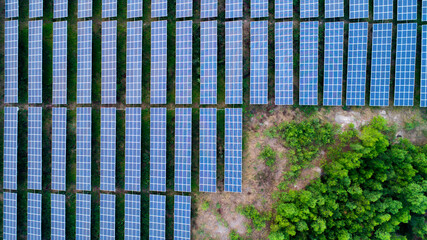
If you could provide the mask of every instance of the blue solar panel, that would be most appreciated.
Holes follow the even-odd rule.
[[[318,0],[301,0],[300,5],[300,17],[303,18],[314,18],[319,16],[319,11]]]
[[[350,19],[357,19],[368,18],[369,16],[369,0],[350,0]]]
[[[104,191],[115,191],[115,181],[116,159],[116,108],[101,108],[101,171],[101,185],[100,189]]]
[[[125,194],[125,239],[140,239],[141,235],[140,230],[141,221],[140,223],[141,213],[141,197],[140,195],[130,194]]]
[[[166,17],[167,15],[167,0],[152,0],[151,5],[151,17],[153,18]]]
[[[87,21],[78,21],[77,52],[77,104],[90,104],[91,102],[92,73],[92,20]]]
[[[42,211],[41,207],[42,195],[37,193],[28,193],[27,196],[27,238],[30,239],[41,239],[41,211]]]
[[[78,18],[87,18],[92,17],[92,0],[78,0]]]
[[[53,18],[66,18],[68,15],[68,0],[54,0],[54,14]]]
[[[192,108],[176,108],[175,117],[175,191],[187,192],[191,192],[191,166],[192,144]]]
[[[217,39],[217,21],[209,21],[207,22],[200,22],[201,28],[200,59],[200,104],[217,104]]]
[[[200,131],[199,162],[199,188],[200,192],[216,192],[216,178],[217,146],[216,142],[217,138],[217,112],[216,108],[200,108]]]
[[[142,93],[142,38],[143,30],[142,32],[143,22],[141,21],[136,21],[132,22],[127,22],[127,37],[126,60],[126,104],[141,104],[142,102],[141,91]]]
[[[427,21],[427,0],[422,0],[422,21]]]
[[[225,155],[225,162],[224,166],[225,170],[224,183],[225,187],[224,190],[228,192],[242,192],[242,108],[226,108],[225,111]]]
[[[166,74],[167,72],[167,21],[157,21],[151,23],[151,83],[151,87],[150,91],[151,95],[150,104],[166,104],[167,78]]]
[[[242,92],[243,84],[243,28],[242,21],[231,21],[225,23],[225,42],[226,40],[225,49],[225,77],[226,87],[225,100],[226,104],[242,104],[243,100],[243,90]]]
[[[338,106],[342,105],[342,93],[343,71],[343,54],[344,32],[344,22],[329,22],[325,24],[325,38],[324,81],[323,105],[328,106]]]
[[[243,0],[226,0],[225,5],[225,17],[226,19],[235,18],[241,18],[243,15]]]
[[[102,18],[106,18],[117,17],[117,0],[102,0]]]
[[[76,239],[83,240],[87,240],[91,239],[91,196],[90,194],[86,194],[76,193]]]
[[[42,107],[28,107],[28,150],[27,154],[28,160],[28,181],[27,188],[34,190],[41,190],[42,186]]]
[[[117,37],[117,21],[112,21],[102,22],[102,44],[101,83],[101,104],[116,104],[117,72],[116,67],[117,55],[117,45],[116,41]]]
[[[389,106],[389,100],[390,74],[392,33],[392,23],[386,23],[382,24],[373,24],[372,51],[372,59],[371,63],[372,67],[371,72],[370,101],[370,106]]]
[[[52,74],[53,72],[52,85],[53,92],[52,101],[53,104],[67,104],[67,21],[60,22],[54,22],[53,25],[53,56],[52,54],[53,65]]]
[[[368,31],[368,22],[363,22],[359,23],[349,23],[348,56],[347,76],[346,105],[353,106],[364,106],[365,104],[366,77],[367,61],[367,53]]]
[[[4,98],[5,103],[18,103],[18,20],[14,20],[10,21],[4,21],[5,26],[4,59],[4,74],[5,79],[4,92],[5,97]]]
[[[318,105],[318,26],[318,22],[301,22],[300,29],[300,72],[299,99],[299,105]]]
[[[16,239],[17,237],[17,193],[5,192],[3,194],[3,238],[6,239]]]
[[[92,125],[91,113],[92,109],[89,107],[77,107],[77,116],[76,139],[76,189],[78,190],[91,191],[91,155],[92,151],[91,144],[92,139],[91,130],[92,132],[91,123]]]
[[[126,149],[125,154],[125,191],[140,191],[140,187],[141,181],[140,177],[141,161],[141,108],[126,108],[126,126],[125,145]]]
[[[420,106],[423,107],[427,107],[427,25],[423,25],[422,28],[422,43],[421,64],[421,72],[420,91]]]
[[[142,17],[143,15],[143,0],[127,0],[127,18],[135,18]]]
[[[288,18],[292,18],[293,14],[293,1],[291,0],[275,0],[275,19]]]
[[[275,105],[293,105],[293,22],[289,21],[290,22],[276,22],[275,25]]]
[[[166,197],[162,195],[156,195],[150,194],[149,221],[149,239],[152,240],[158,240],[165,239],[165,229],[166,201]]]
[[[150,111],[150,191],[166,191],[166,108],[151,108]]]
[[[52,175],[52,183],[51,187],[53,190],[64,191],[66,190],[66,146],[67,124],[67,108],[53,108],[52,111]]]
[[[218,0],[201,0],[201,18],[212,18],[217,17],[218,13]]]
[[[174,239],[179,240],[190,240],[191,238],[191,196],[187,196],[175,195],[174,198]]]
[[[386,20],[393,19],[393,0],[374,0],[374,20]]]
[[[111,194],[101,194],[100,197],[100,239],[108,240],[109,239],[114,240],[115,238],[115,214],[116,196]]]
[[[176,18],[180,18],[191,17],[193,14],[193,1],[191,0],[177,0],[176,3]]]
[[[250,37],[250,104],[268,104],[268,21],[258,21],[256,22],[251,22]]]
[[[416,20],[417,18],[417,0],[398,0],[398,6],[397,13],[398,11],[397,17],[398,21],[412,20]]]
[[[6,189],[17,190],[17,141],[18,119],[18,107],[4,107],[4,134],[3,167],[3,188]]]
[[[18,17],[19,15],[19,1],[17,0],[6,0],[5,3],[5,18],[11,18]]]
[[[397,43],[396,52],[395,85],[394,106],[414,106],[414,95],[415,73],[416,56],[417,38],[417,23],[408,23],[406,24],[397,24]]]
[[[325,18],[333,18],[344,17],[344,0],[327,0],[329,1],[325,1]]]
[[[251,4],[250,8],[251,18],[259,18],[268,17],[268,0],[251,0]]]
[[[66,235],[65,228],[66,224],[65,211],[65,195],[63,194],[51,194],[51,239],[63,239],[65,240]]]
[[[29,18],[34,18],[43,17],[43,0],[29,0]]]
[[[184,21],[176,22],[176,70],[175,74],[176,78],[175,83],[176,81],[176,101],[175,99],[176,104],[191,104],[192,102],[192,42],[192,20],[188,21]]]
[[[43,28],[43,20],[39,20],[35,21],[29,21],[28,24],[28,86],[28,103],[42,103],[42,52]]]

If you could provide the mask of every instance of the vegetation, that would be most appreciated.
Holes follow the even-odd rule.
[[[268,145],[264,147],[264,148],[259,155],[260,159],[264,160],[266,165],[270,167],[272,167],[274,164],[276,160],[276,152]]]
[[[251,220],[253,228],[258,231],[259,231],[266,227],[266,223],[271,220],[271,213],[260,213],[254,206],[250,205],[247,206],[240,209],[239,209],[241,214],[247,218]]]

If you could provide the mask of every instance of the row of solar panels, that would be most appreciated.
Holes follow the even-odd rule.
[[[242,109],[228,107],[225,111],[225,191],[234,192],[241,192],[242,178]],[[216,192],[216,170],[217,155],[216,151],[217,123],[217,110],[213,108],[201,108],[200,113],[200,172],[199,176],[200,192]],[[191,192],[192,121],[192,108],[177,108],[175,112],[175,191]],[[166,191],[166,108],[150,108],[150,191]],[[126,108],[125,163],[125,191],[141,191],[141,108]],[[116,108],[101,108],[101,128],[100,189],[104,191],[116,191]],[[91,108],[77,108],[76,147],[76,190],[91,191],[91,165],[92,119]],[[52,108],[52,158],[51,189],[59,191],[66,191],[66,166],[67,112],[66,108]],[[29,107],[28,115],[28,189],[42,190],[42,107]],[[17,190],[17,135],[18,107],[6,107],[4,119],[4,168],[3,189]]]
[[[149,195],[149,239],[165,239],[166,235],[166,197],[162,195]],[[174,239],[191,239],[191,196],[174,195]],[[141,196],[133,194],[125,194],[125,214],[124,225],[125,239],[141,239]],[[100,239],[115,239],[115,235],[116,221],[115,217],[116,205],[116,196],[109,194],[100,194]],[[27,193],[27,239],[41,239],[42,235],[42,194],[38,193]],[[76,239],[91,239],[91,194],[76,193],[76,212]],[[55,194],[51,193],[51,239],[66,239],[66,196],[63,194]],[[17,193],[3,192],[3,239],[17,239]]]

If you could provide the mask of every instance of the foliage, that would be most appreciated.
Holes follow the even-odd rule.
[[[207,211],[210,207],[210,203],[208,201],[204,201],[206,202],[203,202],[202,206],[202,210],[205,211]]]
[[[272,167],[274,164],[276,160],[276,152],[268,145],[264,147],[264,148],[261,152],[259,156],[260,159],[264,160],[266,165],[270,167]]]
[[[271,213],[267,212],[268,213],[260,213],[254,206],[250,205],[247,206],[240,209],[240,213],[244,216],[252,221],[252,224],[255,229],[255,230],[259,231],[266,227],[266,223],[271,220]]]
[[[229,239],[232,240],[240,240],[242,239],[239,235],[235,230],[232,230],[229,235]]]

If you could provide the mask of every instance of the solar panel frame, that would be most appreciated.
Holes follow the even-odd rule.
[[[78,107],[76,111],[77,111],[76,136],[76,189],[83,191],[91,191],[91,158],[92,150],[91,146],[92,136],[92,107]]]
[[[167,21],[156,21],[151,23],[151,59],[150,94],[150,104],[166,104],[167,82],[167,25]]]
[[[318,0],[301,0],[300,3],[300,18],[314,18],[319,17],[319,7]]]
[[[397,15],[397,20],[399,21],[416,20],[417,18],[417,0],[398,0]]]
[[[192,36],[193,38],[192,29],[192,20],[187,21],[176,21],[176,57],[175,80],[176,85],[175,102],[177,104],[192,104],[192,47]]]
[[[54,12],[53,17],[54,19],[59,18],[64,18],[68,17],[68,0],[54,0]]]
[[[19,37],[18,30],[18,20],[12,20],[8,21],[4,21],[5,26],[4,50],[4,103],[18,103],[18,51],[18,41]]]
[[[125,194],[125,239],[140,239],[141,233],[140,234],[141,228],[141,197],[140,195],[132,194]]]
[[[225,5],[225,18],[228,19],[235,18],[239,18],[243,17],[243,0],[226,0]]]
[[[225,22],[225,89],[225,100],[226,104],[243,104],[243,24],[240,20],[238,21],[233,21]]]
[[[174,239],[179,240],[190,240],[191,238],[191,196],[174,195]]]
[[[101,83],[101,104],[116,104],[117,73],[117,21],[110,21],[102,22],[102,44]]]
[[[76,239],[83,240],[89,240],[91,237],[91,194],[76,193]]]
[[[257,21],[255,22],[251,22],[250,31],[250,104],[268,104],[268,21]]]
[[[42,195],[38,193],[28,193],[27,196],[27,238],[30,239],[41,239],[41,214],[42,208],[41,210]]]
[[[17,144],[18,122],[18,107],[4,107],[4,133],[3,167],[3,189],[16,190],[17,188]]]
[[[225,108],[225,142],[224,153],[225,157],[224,164],[224,191],[229,192],[242,192],[242,120],[243,120],[241,108]]]
[[[218,16],[218,0],[201,0],[201,6],[200,15],[201,19],[210,18],[214,18]]]
[[[65,239],[66,237],[66,228],[65,230],[66,222],[65,198],[65,194],[53,194],[52,192],[51,197],[51,239]]]
[[[251,18],[259,18],[268,17],[268,0],[251,0],[250,5],[250,12]]]
[[[342,0],[328,0],[330,1],[325,1],[325,18],[335,18],[344,17],[344,1]]]
[[[167,0],[152,0],[151,3],[151,17],[154,18],[166,17],[167,15]]]
[[[43,0],[29,0],[29,18],[36,18],[43,17]]]
[[[43,36],[43,20],[38,20],[34,21],[29,21],[28,24],[28,103],[42,103],[42,62],[42,52],[43,42],[42,44]]]
[[[87,18],[92,17],[92,7],[93,3],[92,0],[78,0],[78,18]]]
[[[176,3],[176,18],[180,18],[191,17],[193,16],[193,1],[191,0],[177,0]]]
[[[52,59],[53,67],[52,72],[53,76],[52,81],[52,89],[53,93],[52,98],[52,104],[67,104],[67,21],[63,21],[59,22],[53,22],[53,50]]]
[[[28,107],[28,149],[27,153],[28,163],[28,167],[27,188],[34,190],[41,190],[42,186],[42,107]]]
[[[422,21],[427,21],[427,0],[422,0]]]
[[[117,0],[102,0],[102,18],[110,18],[117,17]]]
[[[369,0],[350,0],[349,5],[349,11],[350,13],[349,18],[352,19],[362,19],[369,18]]]
[[[388,20],[393,19],[393,0],[374,0],[374,20]]]
[[[127,18],[136,18],[143,17],[143,0],[127,0]]]
[[[52,153],[51,158],[52,158],[51,189],[61,191],[66,191],[66,147],[67,125],[67,108],[62,107],[60,108],[52,108]]]
[[[276,22],[275,25],[275,105],[293,105],[293,24],[292,20],[287,22]]]
[[[422,28],[422,39],[421,66],[420,89],[420,107],[427,107],[427,25],[423,25]]]
[[[165,218],[166,212],[166,197],[162,195],[158,195],[150,194],[149,211],[149,239],[154,239],[158,240],[165,239],[165,228],[166,216]]]
[[[116,196],[111,194],[101,194],[100,197],[100,239],[111,239],[111,240],[115,239],[115,214]]]
[[[78,21],[77,52],[77,104],[91,104],[92,86],[92,19],[87,21]]]
[[[192,146],[192,108],[176,108],[175,111],[175,173],[174,190],[181,192],[191,192],[191,168]]]
[[[3,195],[3,238],[6,239],[17,239],[17,193],[9,192],[4,192]]]
[[[6,0],[5,3],[5,18],[12,18],[19,17],[19,0]]]
[[[100,173],[101,177],[100,188],[102,191],[115,191],[116,165],[116,108],[101,108],[101,165],[101,171]]]
[[[217,108],[200,108],[200,112],[199,135],[200,136],[199,141],[199,192],[216,192],[216,185],[217,151]]]
[[[127,36],[126,59],[126,104],[142,104],[142,45],[143,23],[144,22],[140,21],[127,22]]]
[[[293,16],[293,1],[291,0],[275,0],[275,19],[292,18]]]
[[[213,21],[200,22],[200,104],[217,104],[217,54],[218,50],[217,37],[217,20]]]
[[[126,108],[126,121],[125,125],[126,129],[125,142],[125,191],[140,191],[141,179],[141,108]]]
[[[150,111],[150,191],[155,191],[166,192],[166,126],[166,108],[151,108]]]

